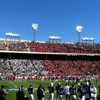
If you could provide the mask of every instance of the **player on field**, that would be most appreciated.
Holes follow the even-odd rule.
[[[49,100],[54,100],[54,90],[53,83],[51,83],[49,87],[48,85],[49,95]]]

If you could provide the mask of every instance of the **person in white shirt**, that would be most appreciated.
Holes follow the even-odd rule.
[[[70,96],[69,89],[70,88],[68,84],[66,84],[66,86],[64,88],[64,92],[66,100],[69,100]]]
[[[95,86],[91,83],[90,84],[89,88],[90,86],[90,95],[92,98],[93,96],[95,100],[96,100],[97,94],[97,90]]]

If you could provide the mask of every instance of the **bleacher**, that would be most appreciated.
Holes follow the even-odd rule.
[[[81,44],[75,43],[61,43],[37,41],[33,42],[34,41],[20,40],[15,40],[13,41],[4,39],[0,39],[0,53],[3,54],[1,53],[5,54],[5,58],[2,57],[0,61],[0,75],[3,77],[7,77],[4,75],[8,75],[8,71],[10,74],[9,73],[10,77],[12,75],[18,77],[26,77],[28,78],[30,76],[41,76],[45,75],[47,76],[49,75],[54,76],[52,75],[61,76],[66,75],[66,76],[70,75],[74,76],[83,75],[81,76],[89,75],[93,76],[92,75],[96,74],[100,75],[100,71],[99,73],[100,67],[100,60],[98,59],[100,56],[100,45],[98,44],[89,44],[79,43]],[[24,59],[21,58],[21,55],[28,55],[32,58],[27,58],[27,57]],[[19,58],[15,56],[14,55],[15,59],[13,59],[12,54],[12,53],[17,54],[19,53]],[[6,54],[9,54],[10,56],[9,58],[5,59],[6,58]],[[36,55],[36,59],[35,57]],[[79,59],[76,59],[77,58]]]

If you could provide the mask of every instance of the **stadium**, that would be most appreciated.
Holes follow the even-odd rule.
[[[99,31],[100,21],[100,0],[1,0],[0,5],[0,64],[0,100],[100,100],[100,41],[99,37],[100,29]]]
[[[61,42],[61,38],[55,37],[50,37],[48,42],[42,41],[36,41],[24,40],[20,40],[20,35],[19,35],[8,33],[7,35],[6,33],[6,38],[0,38],[0,85],[4,84],[6,86],[11,90],[10,92],[6,98],[8,99],[6,100],[15,100],[10,97],[10,94],[15,98],[16,91],[15,92],[14,89],[16,90],[18,87],[22,85],[25,85],[26,89],[30,84],[33,84],[33,87],[37,88],[40,83],[43,82],[42,84],[47,88],[47,86],[51,83],[49,82],[54,82],[54,80],[58,79],[62,84],[64,86],[66,82],[60,80],[65,79],[66,81],[66,77],[69,77],[74,78],[78,77],[87,78],[85,77],[96,79],[94,78],[99,78],[100,74],[100,44],[97,44],[93,42],[71,43],[67,43]],[[55,86],[58,84],[56,83],[53,85]],[[48,100],[48,96],[47,95],[46,100]],[[26,94],[28,94],[27,91]],[[13,90],[12,88],[13,86]]]

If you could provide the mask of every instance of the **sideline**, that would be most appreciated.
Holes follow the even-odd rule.
[[[13,82],[9,81],[10,83],[18,89],[18,88]]]
[[[9,81],[9,83],[10,83],[16,88],[9,88],[10,92],[12,90],[20,90],[18,88],[13,82]],[[45,89],[45,93],[48,93],[50,91],[46,90]],[[27,90],[27,88],[24,88],[24,90]],[[34,90],[37,90],[37,88],[34,88]],[[35,84],[33,84],[36,86],[39,86]]]

